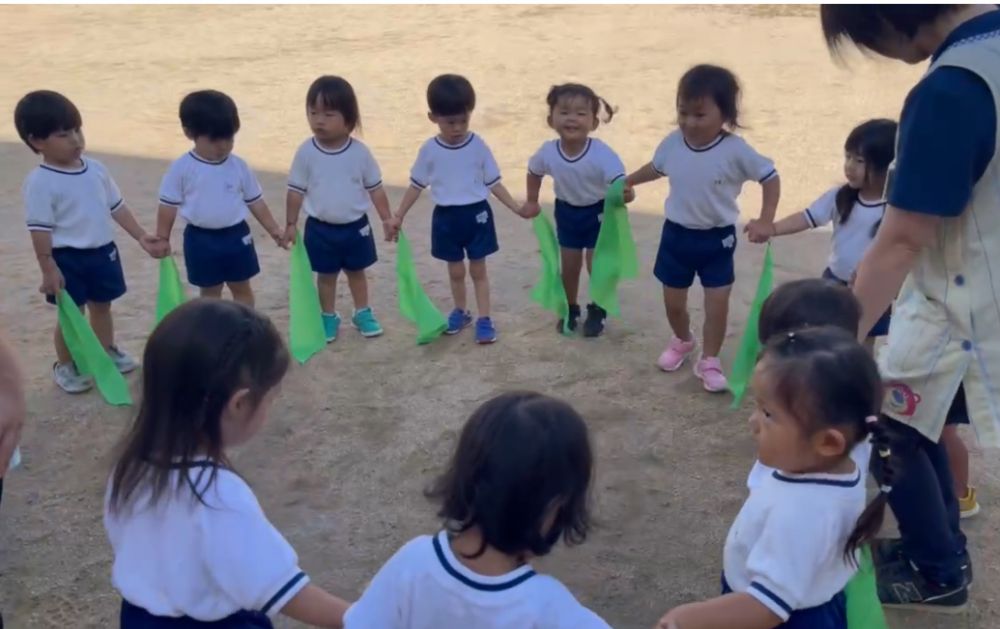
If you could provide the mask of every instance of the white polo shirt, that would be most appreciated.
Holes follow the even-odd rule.
[[[360,141],[350,137],[340,149],[330,150],[321,146],[314,137],[301,144],[294,157],[288,180],[289,189],[304,195],[303,208],[307,215],[327,223],[342,224],[354,222],[365,216],[372,206],[370,193],[382,185],[381,171],[369,149]]]
[[[607,144],[596,138],[588,138],[583,149],[578,155],[570,156],[563,151],[559,138],[545,142],[530,159],[528,165],[528,172],[538,177],[552,176],[556,198],[574,206],[590,206],[603,200],[608,186],[616,180],[625,176],[625,169],[622,160]]]
[[[430,188],[433,201],[436,205],[449,206],[474,204],[487,199],[493,186],[501,181],[501,175],[496,160],[486,143],[477,135],[470,132],[464,141],[455,145],[447,144],[436,136],[427,140],[421,147],[410,174],[410,184],[420,189]]]
[[[860,470],[867,472],[870,465],[872,446],[870,438],[865,438],[852,449],[850,456]],[[748,476],[747,483],[748,489],[752,490],[763,482],[764,478],[773,474],[775,469],[769,466],[762,464],[759,460],[755,460],[754,464]]]
[[[705,147],[690,147],[679,129],[667,136],[656,149],[652,161],[653,168],[660,174],[670,178],[670,192],[664,204],[666,219],[692,229],[709,229],[737,224],[740,215],[737,199],[745,182],[752,181],[762,183],[777,176],[773,161],[759,154],[739,136],[725,132]]]
[[[163,178],[159,194],[159,203],[179,208],[180,215],[189,224],[208,229],[220,229],[233,226],[247,219],[249,205],[262,197],[261,186],[247,164],[238,156],[231,154],[219,162],[207,161],[190,151],[174,161]]]
[[[832,250],[828,260],[828,267],[835,276],[845,282],[849,282],[868,248],[874,240],[875,233],[884,215],[886,204],[884,200],[869,202],[859,199],[855,203],[847,221],[841,223],[836,206],[836,195],[842,186],[837,186],[824,194],[802,212],[813,229],[833,222]]]
[[[860,469],[848,474],[791,474],[775,471],[765,477],[752,490],[730,529],[724,549],[724,576],[732,591],[751,595],[785,622],[793,611],[819,606],[829,601],[846,586],[857,570],[843,558],[845,545],[865,507],[865,487]]]
[[[118,187],[103,164],[88,157],[82,157],[82,167],[68,170],[42,164],[28,174],[22,187],[28,231],[52,232],[52,247],[69,247],[81,249],[98,248],[113,241],[111,215],[123,205],[124,201]]]
[[[203,490],[203,505],[186,484],[176,491],[178,470],[171,475],[169,489],[154,506],[150,506],[150,490],[140,490],[125,512],[116,515],[109,512],[110,481],[105,499],[104,525],[113,550],[112,583],[126,600],[157,616],[177,617],[186,615],[200,621],[219,620],[242,610],[263,612],[272,617],[310,581],[299,567],[296,552],[267,519],[248,485],[235,473],[203,462],[187,471],[191,483]],[[209,479],[214,468],[218,472],[213,483]]]
[[[359,600],[350,607],[345,615],[345,629],[459,629],[610,629],[608,624],[577,601],[564,585],[553,577],[537,574],[528,564],[502,576],[486,577],[469,570],[454,557],[446,532],[432,536],[422,536],[408,542],[381,568]]]

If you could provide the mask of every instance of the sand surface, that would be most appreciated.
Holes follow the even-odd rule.
[[[304,90],[319,73],[343,74],[359,92],[366,141],[380,162],[394,203],[399,199],[418,145],[435,131],[425,118],[424,89],[431,77],[444,71],[465,73],[479,92],[473,127],[491,144],[512,191],[522,199],[526,159],[551,133],[545,126],[544,94],[555,81],[582,80],[621,108],[617,118],[596,134],[615,147],[631,170],[645,162],[672,125],[676,82],[688,65],[708,61],[730,66],[744,82],[745,137],[776,161],[783,180],[781,214],[794,212],[841,180],[841,145],[851,127],[867,117],[894,116],[921,69],[857,59],[847,70],[832,63],[822,43],[816,12],[809,8],[591,7],[121,7],[0,7],[0,269],[0,326],[18,350],[29,379],[30,420],[23,439],[24,466],[9,477],[0,522],[0,602],[8,627],[114,627],[119,599],[109,583],[110,553],[100,521],[109,450],[130,419],[130,410],[107,407],[96,394],[67,398],[50,382],[51,330],[56,315],[37,294],[39,275],[24,226],[19,186],[36,159],[18,140],[9,114],[22,93],[44,87],[65,92],[82,110],[91,154],[106,162],[142,223],[152,227],[158,183],[168,163],[188,148],[175,116],[182,94],[205,86],[225,90],[237,100],[243,124],[235,150],[257,170],[272,208],[283,217],[284,177],[296,146],[309,134],[303,115]],[[527,386],[568,398],[580,408],[592,430],[599,465],[595,489],[597,528],[584,547],[559,551],[542,564],[617,628],[647,628],[671,605],[716,593],[724,535],[741,502],[753,451],[743,412],[730,412],[727,398],[706,395],[688,370],[665,376],[653,364],[668,334],[653,268],[666,182],[642,187],[631,218],[642,261],[642,278],[623,287],[624,316],[600,340],[564,339],[554,334],[552,318],[528,300],[539,262],[530,225],[497,206],[501,252],[489,261],[500,343],[482,349],[467,334],[418,348],[395,306],[393,246],[380,245],[381,262],[371,271],[373,302],[388,333],[370,342],[349,331],[309,364],[292,370],[263,434],[235,456],[270,517],[292,542],[315,581],[345,596],[355,596],[384,560],[411,536],[435,530],[435,517],[419,491],[443,463],[463,422],[475,405],[500,390]],[[997,464],[977,456],[973,467],[985,512],[967,526],[978,574],[970,611],[960,617],[892,615],[894,628],[999,627]],[[153,320],[157,265],[123,234],[119,236],[130,292],[114,307],[120,345],[139,355]],[[816,233],[779,240],[774,248],[778,280],[820,273],[826,260],[828,233]],[[264,272],[255,280],[259,307],[286,329],[287,257],[262,237],[257,240]],[[449,307],[445,270],[429,257],[429,203],[425,197],[407,222],[425,287],[444,310]],[[741,241],[725,362],[731,359],[753,291],[763,249]],[[741,201],[747,218],[759,210],[759,189],[749,185]],[[700,291],[691,299],[694,322],[701,324]]]

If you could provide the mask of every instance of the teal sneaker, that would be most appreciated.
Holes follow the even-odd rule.
[[[369,306],[355,312],[352,318],[352,325],[359,330],[362,336],[366,338],[370,338],[379,336],[383,334],[383,330]]]
[[[337,337],[341,320],[339,313],[330,314],[326,313],[322,313],[322,319],[327,343],[333,342]]]

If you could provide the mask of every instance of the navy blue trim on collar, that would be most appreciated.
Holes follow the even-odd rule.
[[[479,591],[494,592],[507,590],[519,585],[536,574],[532,569],[506,582],[500,583],[483,583],[475,581],[462,574],[453,567],[448,561],[441,546],[438,535],[434,535],[432,539],[433,548],[440,563],[448,574],[463,584]]]
[[[864,202],[859,196],[857,202],[857,203],[863,207],[869,208],[882,207],[886,205],[887,203],[884,199],[876,202],[870,203]]]
[[[974,39],[981,39],[992,32],[996,36],[1000,36],[1000,11],[994,10],[971,19],[960,25],[952,31],[934,53],[931,58],[932,63],[938,59],[947,49],[965,40]]]
[[[441,140],[438,136],[434,136],[434,139],[437,144],[443,148],[450,150],[455,150],[463,148],[471,143],[475,136],[475,134],[470,132],[465,140],[461,143],[456,145],[448,144]]]
[[[332,150],[324,149],[318,142],[314,136],[312,139],[312,144],[317,150],[326,155],[338,155],[343,153],[349,149],[353,143],[353,138],[349,137],[344,146],[336,150]]]
[[[724,132],[709,144],[700,148],[696,148],[690,145],[682,134],[682,140],[687,148],[693,152],[699,153],[709,151],[717,146],[730,135]]]
[[[839,487],[854,487],[858,485],[861,479],[861,475],[860,470],[856,470],[855,477],[851,480],[837,480],[829,477],[825,474],[809,474],[790,476],[783,474],[776,469],[772,474],[773,478],[780,481],[797,484],[812,484]]]
[[[210,165],[216,166],[224,163],[229,159],[229,155],[220,161],[213,161],[207,160],[198,156],[193,150],[188,153],[191,157],[197,161],[205,164]]]
[[[292,588],[306,576],[305,573],[301,571],[291,579],[266,603],[260,611],[266,615],[276,603]]]
[[[66,170],[54,167],[43,163],[38,165],[40,168],[61,174],[70,175],[80,175],[87,172],[89,168],[87,161],[81,158],[82,168],[79,170]]]
[[[575,163],[579,161],[589,152],[592,143],[592,139],[588,137],[584,148],[576,157],[572,158],[567,157],[565,153],[562,151],[561,144],[561,140],[556,140],[556,148],[557,152],[562,159],[568,163]]]

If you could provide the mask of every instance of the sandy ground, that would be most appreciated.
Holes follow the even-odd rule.
[[[38,274],[23,223],[19,185],[36,160],[17,140],[9,112],[23,92],[44,87],[67,93],[83,112],[90,151],[109,166],[141,221],[152,224],[158,182],[168,162],[188,148],[175,117],[183,93],[203,86],[224,90],[236,98],[243,122],[236,149],[258,172],[272,208],[283,212],[284,176],[295,148],[308,133],[301,107],[306,87],[320,73],[348,76],[360,95],[365,139],[380,161],[394,202],[399,198],[418,145],[434,131],[425,118],[424,85],[440,71],[462,72],[472,80],[480,98],[472,126],[491,143],[514,195],[522,197],[526,159],[549,134],[543,96],[552,82],[585,81],[621,109],[613,124],[599,131],[632,169],[643,164],[672,124],[675,83],[689,65],[706,60],[731,66],[745,83],[745,135],[759,150],[776,158],[783,182],[782,214],[795,211],[840,180],[841,144],[852,125],[867,117],[894,116],[920,70],[857,60],[848,70],[834,66],[823,47],[816,14],[808,8],[544,7],[298,7],[4,7],[0,13],[0,140],[0,320],[29,373],[31,419],[23,438],[24,466],[9,478],[0,523],[0,604],[9,627],[111,627],[119,601],[109,582],[109,549],[102,530],[100,501],[111,446],[131,418],[128,410],[109,408],[94,394],[68,399],[50,382],[50,328],[56,317],[37,294]],[[716,593],[724,535],[744,496],[744,477],[754,455],[743,412],[729,412],[727,398],[707,396],[689,372],[661,375],[652,364],[668,335],[657,285],[651,275],[666,183],[641,188],[632,218],[644,276],[623,288],[624,317],[599,341],[564,340],[528,296],[538,265],[531,228],[512,215],[498,210],[502,251],[489,261],[500,343],[478,348],[467,334],[420,348],[394,306],[393,246],[380,246],[381,261],[372,271],[374,303],[388,331],[383,338],[367,341],[349,332],[306,366],[293,369],[263,434],[235,457],[273,521],[290,538],[315,581],[345,596],[355,596],[381,563],[404,541],[437,525],[419,491],[443,463],[465,418],[477,403],[503,389],[528,386],[571,399],[589,420],[597,452],[596,512],[600,525],[584,547],[559,551],[543,564],[618,628],[649,627],[669,605]],[[893,627],[1000,627],[997,570],[998,467],[977,457],[974,470],[986,512],[968,525],[978,576],[969,613],[956,618],[893,615]],[[156,265],[121,234],[130,292],[114,307],[120,344],[138,354],[153,321]],[[255,282],[259,305],[283,330],[287,324],[285,254],[259,238],[263,272]],[[829,236],[819,233],[779,241],[775,247],[779,280],[820,273]],[[448,305],[445,272],[429,258],[429,206],[425,198],[408,223],[425,286],[444,310]],[[742,242],[726,360],[732,355],[756,280],[763,249]],[[751,186],[741,202],[748,217],[759,209],[758,190]]]

